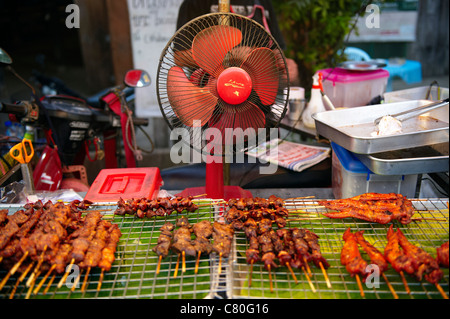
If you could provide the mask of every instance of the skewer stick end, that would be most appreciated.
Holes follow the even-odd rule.
[[[360,291],[361,297],[363,297],[364,299],[365,295],[362,285],[359,275],[360,274],[355,274],[356,280]]]

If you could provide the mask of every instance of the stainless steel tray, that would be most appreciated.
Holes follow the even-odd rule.
[[[369,154],[441,143],[449,141],[449,107],[447,106],[427,113],[417,118],[410,119],[403,122],[403,133],[401,134],[386,136],[371,136],[371,134],[376,128],[373,121],[381,116],[397,113],[430,103],[425,100],[408,101],[350,108],[324,112],[313,114],[315,121],[317,134],[327,138],[350,151],[360,154]]]
[[[449,143],[441,143],[439,144],[419,147],[378,153],[369,155],[365,154],[355,154],[361,162],[373,172],[380,175],[402,175],[419,174],[441,172],[445,172],[449,170]]]

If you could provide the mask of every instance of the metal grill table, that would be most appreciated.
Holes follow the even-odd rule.
[[[184,212],[180,214],[174,213],[169,216],[139,219],[133,216],[118,216],[113,214],[117,206],[113,204],[107,205],[93,204],[89,210],[101,210],[104,219],[108,220],[118,225],[122,233],[115,255],[116,259],[110,271],[104,273],[101,289],[97,291],[97,287],[100,277],[100,269],[92,269],[89,275],[87,287],[83,293],[80,288],[84,277],[82,273],[79,287],[72,290],[64,284],[60,289],[56,287],[62,275],[57,276],[46,294],[43,293],[49,279],[36,295],[31,294],[30,298],[119,298],[123,299],[128,298],[209,298],[216,297],[216,292],[219,291],[220,282],[226,280],[217,276],[218,257],[201,257],[197,274],[194,273],[195,259],[191,257],[186,257],[186,272],[182,272],[181,262],[175,279],[174,274],[177,261],[177,255],[170,253],[168,257],[161,262],[160,273],[156,275],[158,256],[151,250],[157,243],[160,232],[160,227],[166,222],[175,223],[180,216],[187,216],[191,225],[202,220],[213,222],[223,209],[223,205],[214,205],[212,200],[200,202],[201,206],[197,212],[187,214]],[[16,274],[9,279],[4,287],[0,292],[0,298],[9,298],[17,279]],[[17,288],[13,298],[25,298],[28,289],[25,285],[26,278]],[[9,209],[10,215],[21,208],[17,205],[7,206],[2,205],[2,209]],[[73,283],[76,276],[71,274],[68,278],[69,285]],[[0,269],[0,281],[6,275],[6,271]],[[40,282],[44,274],[40,275],[35,282]],[[226,267],[226,259],[222,265]]]
[[[253,265],[251,284],[249,287],[249,276],[250,266],[246,264],[245,251],[248,247],[248,242],[243,231],[236,232],[236,254],[232,269],[229,274],[232,278],[233,285],[229,293],[232,298],[300,298],[323,299],[361,299],[360,291],[355,278],[350,275],[340,261],[340,254],[344,243],[342,236],[345,230],[350,226],[352,232],[363,230],[365,239],[383,252],[387,242],[386,235],[390,224],[386,225],[371,223],[352,218],[342,219],[330,219],[320,214],[327,209],[318,206],[317,200],[294,200],[285,204],[289,210],[299,210],[303,213],[292,213],[289,217],[288,228],[304,228],[318,234],[322,254],[331,265],[327,270],[327,274],[331,283],[331,288],[327,287],[326,281],[321,269],[311,265],[311,280],[316,290],[314,294],[302,270],[293,269],[298,280],[297,285],[286,267],[280,267],[272,271],[273,292],[270,291],[268,271],[259,263]],[[394,227],[400,228],[410,242],[420,247],[433,256],[436,256],[436,248],[449,239],[449,225],[448,200],[412,200],[416,211],[413,218],[424,218],[405,225],[395,222]],[[435,286],[423,280],[419,282],[413,278],[406,276],[411,293],[407,293],[401,277],[391,267],[385,274],[396,292],[399,298],[419,298],[442,299],[441,295]],[[372,299],[394,298],[383,278],[379,276],[379,287],[368,288],[363,282],[365,298]],[[440,268],[444,271],[444,277],[439,284],[448,295],[449,289],[449,269]],[[363,258],[368,259],[365,253],[362,253]]]
[[[340,262],[340,254],[343,244],[342,235],[347,228],[351,227],[352,232],[363,230],[366,239],[382,252],[387,242],[386,236],[389,225],[381,225],[350,218],[340,220],[323,217],[324,208],[318,206],[316,199],[286,201],[286,207],[290,210],[300,212],[292,212],[286,227],[305,228],[317,234],[323,255],[331,265],[327,271],[332,287],[328,288],[321,270],[311,265],[311,280],[317,292],[312,291],[303,272],[294,269],[298,281],[297,285],[287,268],[282,267],[272,270],[273,292],[270,291],[268,272],[259,264],[253,265],[252,284],[248,286],[249,268],[245,260],[245,251],[249,245],[243,231],[236,231],[230,258],[222,260],[220,273],[217,256],[201,256],[198,273],[194,274],[195,258],[186,257],[186,272],[182,273],[181,262],[175,279],[174,274],[178,256],[172,253],[161,262],[160,274],[156,275],[158,257],[151,249],[156,245],[160,232],[160,227],[167,221],[175,223],[177,218],[183,215],[187,216],[191,224],[204,220],[214,221],[219,219],[226,207],[222,204],[218,205],[208,201],[208,205],[200,207],[199,212],[178,214],[162,217],[139,219],[133,216],[114,216],[115,205],[94,205],[90,210],[101,210],[105,218],[118,225],[122,233],[117,249],[116,258],[110,271],[104,273],[101,289],[97,290],[101,270],[93,269],[89,275],[87,288],[83,293],[79,287],[72,290],[64,284],[59,290],[56,286],[62,276],[56,276],[47,293],[43,293],[49,279],[36,295],[31,294],[30,298],[118,298],[122,299],[129,298],[264,298],[361,299],[360,291],[355,279],[349,275]],[[412,218],[424,218],[405,225],[395,222],[394,226],[402,229],[409,241],[435,256],[437,247],[449,240],[449,226],[448,199],[417,200],[412,199],[416,212]],[[438,299],[442,298],[435,286],[423,280],[419,282],[407,276],[408,285],[412,293],[407,294],[400,276],[390,268],[385,274],[400,298],[421,298]],[[379,278],[379,287],[368,288],[363,283],[365,298],[388,299],[393,297],[384,280]],[[18,278],[14,275],[8,279],[5,286],[0,292],[0,298],[8,299]],[[28,290],[24,280],[17,288],[13,298],[25,298]],[[448,295],[449,287],[449,270],[441,268],[444,272],[444,278],[439,284]],[[8,208],[11,214],[21,207],[17,205],[8,206],[2,205],[0,208]],[[0,280],[5,277],[6,271],[0,269]],[[73,283],[75,276],[71,278],[70,274],[68,282]],[[35,282],[41,281],[42,273]],[[85,279],[82,273],[80,284]]]

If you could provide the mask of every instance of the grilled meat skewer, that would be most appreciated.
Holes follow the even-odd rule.
[[[358,247],[358,243],[355,235],[351,231],[349,227],[344,233],[343,238],[345,242],[341,252],[341,263],[344,265],[351,276],[360,275],[365,279],[367,275],[366,271],[367,263],[362,257],[359,251]]]
[[[193,212],[199,208],[192,200],[194,198],[190,196],[188,197],[175,197],[171,199],[169,198],[157,198],[152,200],[144,198],[136,199],[132,199],[124,201],[121,197],[117,203],[118,207],[114,214],[120,215],[124,215],[128,214],[137,216],[139,218],[159,216],[171,215],[175,211],[179,213],[185,210],[189,212]]]
[[[376,222],[382,224],[386,224],[394,220],[398,220],[403,224],[407,224],[411,222],[411,219],[414,213],[414,208],[410,200],[400,194],[391,193],[389,194],[367,193],[365,194],[346,199],[318,201],[319,205],[322,205],[331,210],[337,210],[340,212],[331,212],[323,213],[323,215],[332,218],[345,218],[352,217],[372,222]]]
[[[441,280],[443,276],[443,272],[439,267],[438,262],[422,249],[410,243],[400,229],[397,229],[399,243],[402,248],[406,253],[407,256],[413,260],[414,271],[414,275],[419,281],[422,280],[423,275],[427,281],[433,284],[437,284]]]
[[[173,231],[175,227],[172,223],[168,222],[167,221],[160,229],[160,234],[158,238],[157,245],[153,247],[153,251],[159,256],[162,258],[166,258],[168,256],[173,236],[172,230]]]
[[[376,248],[368,242],[365,239],[363,235],[363,231],[359,231],[355,233],[355,237],[358,243],[368,255],[372,264],[376,264],[379,268],[380,272],[381,273],[385,272],[388,268],[388,263],[385,258],[383,254]]]

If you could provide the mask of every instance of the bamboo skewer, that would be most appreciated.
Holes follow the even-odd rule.
[[[182,254],[178,254],[176,265],[174,273],[173,278],[176,278],[178,273],[179,266],[180,256]]]
[[[310,277],[307,272],[304,266],[301,267],[307,280],[310,287],[314,294],[315,292],[316,294],[316,289],[313,284]]]
[[[81,291],[83,291],[84,292],[86,287],[88,276],[89,278],[89,272],[90,274],[91,267],[89,266],[86,271],[86,272],[83,282],[81,289]]]
[[[199,263],[201,255],[201,251],[198,251],[198,255],[196,261],[194,273],[197,274],[198,272]]]
[[[312,276],[312,273],[308,263],[305,257],[303,257],[303,260],[305,264],[307,272],[308,272],[309,276]]]
[[[25,299],[29,299],[29,297],[30,297],[34,287],[35,281],[36,280],[32,280],[31,284],[30,284],[29,288],[25,297]],[[38,275],[42,272],[40,271],[38,271],[36,276],[40,276]]]
[[[269,280],[270,290],[273,294],[274,291],[273,290],[273,284],[272,279],[271,268],[270,263],[267,268],[269,276]]]
[[[448,295],[446,293],[440,285],[441,284],[437,283],[435,285],[438,290],[443,298],[445,299],[449,299]]]
[[[157,266],[156,271],[156,275],[158,275],[160,271],[161,262],[162,260],[162,255],[159,255]]]
[[[326,282],[328,288],[332,288],[331,283],[327,274],[326,270],[323,265],[321,261],[320,260],[319,265],[325,278]]]
[[[448,220],[444,218],[436,218],[432,217],[426,218],[421,217],[419,218],[412,218],[411,220],[415,221],[419,221],[428,220],[440,221],[444,222]]]
[[[48,247],[49,246],[45,245],[43,250],[40,256],[39,255],[39,260],[33,272],[28,279],[26,283],[26,287],[29,287],[31,284],[35,279],[37,272],[38,274],[39,269],[42,264],[44,259],[44,255]]]
[[[298,199],[308,199],[315,198],[315,196],[303,196],[305,197],[300,197],[286,198],[285,201],[293,200]]]
[[[221,274],[222,266],[222,251],[219,255],[219,261],[218,268],[218,272],[219,276]]]
[[[362,285],[360,278],[358,274],[355,274],[356,279],[360,292],[361,297],[363,297],[364,299],[365,295]]]
[[[48,291],[52,284],[55,278],[56,274],[57,273],[53,273],[52,277],[47,285],[47,286],[43,293],[45,295]]]
[[[97,287],[97,292],[100,291],[102,284],[102,283],[104,276],[104,269],[102,268],[99,280]]]
[[[13,289],[10,294],[9,297],[9,299],[13,299],[19,283],[20,283],[20,278],[18,278],[15,285],[14,285]]]
[[[81,269],[78,275],[75,279],[70,291],[73,292],[76,288],[80,280],[82,273],[83,269],[82,271]]]
[[[66,270],[60,281],[57,286],[58,289],[62,287],[62,286],[66,280],[70,272],[75,261],[75,260],[76,259],[72,258],[69,265],[66,268]]]
[[[28,253],[30,252],[26,251],[18,262],[10,269],[9,274],[12,275],[16,272],[18,268],[28,255]]]
[[[4,286],[10,277],[10,276],[14,274],[28,255],[28,251],[26,251],[20,259],[9,271],[0,283],[0,290],[2,290]]]
[[[45,282],[49,276],[53,271],[56,267],[56,264],[53,264],[46,274],[36,287],[34,291],[34,294],[37,294],[42,286]]]
[[[248,287],[251,287],[252,279],[253,266],[254,260],[251,260],[250,266],[249,277],[248,283]]]
[[[402,281],[404,285],[406,291],[409,295],[411,293],[407,282],[405,277],[403,271],[400,271],[399,273],[402,279]]]
[[[17,280],[15,285],[14,285],[13,289],[10,294],[9,299],[13,299],[14,296],[18,286],[20,282],[22,282],[26,276],[33,266],[34,264],[34,262],[32,262],[21,275]]]
[[[185,252],[183,249],[182,254],[182,272],[185,273],[186,271],[186,263],[185,256]]]
[[[286,266],[290,272],[296,284],[298,284],[298,281],[296,276],[292,268],[288,262],[286,262]]]
[[[23,281],[26,276],[33,266],[34,264],[34,262],[32,262],[21,275],[22,276],[19,276],[20,283],[22,281]]]
[[[394,299],[399,299],[399,298],[396,292],[392,286],[384,272],[382,272],[382,275],[387,284],[389,289],[394,297]]]
[[[304,218],[288,219],[286,220],[289,221],[295,221],[310,220],[322,220],[327,218],[319,217],[304,217]]]
[[[9,271],[0,283],[0,289],[1,291],[8,280],[11,275],[11,274]]]

